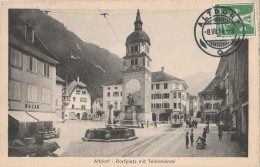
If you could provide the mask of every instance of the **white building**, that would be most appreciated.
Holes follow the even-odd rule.
[[[150,94],[151,98],[151,104],[152,120],[162,123],[168,123],[168,112],[175,111],[180,111],[184,113],[188,112],[187,101],[187,91],[188,87],[185,81],[168,74],[164,72],[164,68],[162,68],[162,71],[154,72],[152,74],[152,81]],[[105,113],[104,115],[106,119],[108,117],[109,109],[108,107],[111,103],[114,107],[114,110],[119,110],[123,111],[122,104],[122,78],[108,83],[103,85],[103,105]]]
[[[87,85],[82,82],[79,81],[79,79],[78,77],[76,82],[75,80],[69,84],[68,89],[67,87],[63,93],[64,115],[64,119],[67,120],[84,119],[88,119],[92,116],[90,115],[91,107],[91,99],[90,90],[87,86]]]
[[[99,119],[99,115],[95,112],[99,111],[103,111],[103,98],[98,98],[96,99],[95,99],[92,105],[92,112],[93,114],[92,115],[93,119]]]

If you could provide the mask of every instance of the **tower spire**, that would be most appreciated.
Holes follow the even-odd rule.
[[[137,11],[136,20],[134,23],[135,27],[135,31],[142,31],[142,26],[143,22],[142,24],[139,8]]]

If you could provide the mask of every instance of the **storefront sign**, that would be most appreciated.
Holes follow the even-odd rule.
[[[33,104],[25,104],[25,108],[34,109],[39,109],[39,105]]]

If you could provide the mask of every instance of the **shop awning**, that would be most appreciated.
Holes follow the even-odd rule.
[[[8,114],[12,117],[18,121],[22,123],[27,122],[38,122],[38,121],[26,113],[27,112],[21,111],[8,111]]]
[[[36,112],[35,112],[27,112],[28,114],[39,121],[49,121],[58,122],[62,122],[63,120],[53,113]]]

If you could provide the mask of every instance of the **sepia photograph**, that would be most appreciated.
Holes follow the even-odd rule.
[[[249,99],[253,96],[249,94],[251,80],[260,78],[250,76],[251,40],[258,38],[258,7],[254,1],[239,3],[213,3],[208,8],[198,7],[191,10],[165,9],[150,9],[138,7],[131,9],[97,8],[93,9],[31,8],[8,8],[7,13],[8,34],[6,59],[8,68],[7,76],[8,104],[8,114],[6,135],[8,140],[6,144],[8,157],[73,157],[96,158],[90,163],[103,164],[156,164],[175,164],[175,157],[201,158],[206,157],[249,158],[250,134],[259,131],[259,122],[251,127],[249,116],[254,110],[250,111]],[[141,161],[134,159],[119,159],[123,157],[147,157]],[[259,149],[259,142],[254,146]],[[257,107],[255,112],[260,112]]]

